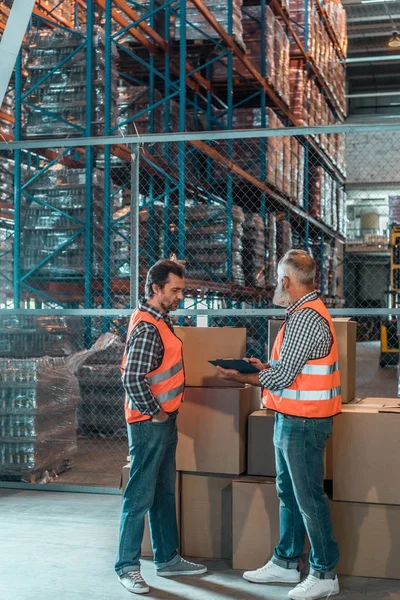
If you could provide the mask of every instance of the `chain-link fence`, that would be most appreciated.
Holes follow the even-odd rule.
[[[149,136],[77,141],[31,141],[0,145],[1,193],[0,364],[0,480],[54,481],[72,485],[118,487],[120,467],[126,459],[127,450],[123,406],[124,395],[119,372],[130,309],[142,292],[146,270],[158,259],[174,255],[185,262],[186,294],[175,320],[178,325],[219,327],[224,325],[247,328],[247,355],[266,358],[268,342],[268,319],[277,314],[272,303],[278,261],[289,248],[306,248],[317,262],[317,288],[330,310],[349,315],[358,322],[358,395],[397,396],[395,371],[379,371],[381,324],[397,312],[397,291],[390,283],[390,230],[400,217],[399,172],[396,157],[400,134],[396,127],[368,128],[348,126],[290,130],[281,128],[250,131],[255,110],[243,114],[244,131]],[[397,349],[397,330],[393,320],[387,324],[388,349]]]

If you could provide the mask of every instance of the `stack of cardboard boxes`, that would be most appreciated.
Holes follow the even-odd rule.
[[[197,558],[222,558],[232,560],[233,568],[246,570],[259,567],[268,560],[279,538],[279,509],[275,481],[276,474],[273,441],[274,416],[260,406],[260,389],[248,387],[234,387],[216,377],[215,369],[207,360],[230,357],[239,358],[245,355],[246,333],[244,329],[222,328],[176,328],[177,335],[183,340],[187,388],[179,417],[179,440],[177,454],[177,509],[182,555]],[[342,379],[343,413],[335,418],[333,435],[328,445],[325,458],[325,477],[332,492],[331,506],[334,529],[340,548],[339,574],[346,575],[400,578],[400,562],[396,559],[400,544],[400,489],[397,457],[400,451],[400,407],[395,399],[355,399],[356,323],[346,319],[334,319],[339,348],[339,359]],[[282,322],[270,320],[268,354]],[[142,556],[151,556],[150,538],[146,527]]]
[[[175,333],[183,341],[186,388],[184,400],[180,409],[178,420],[179,438],[177,452],[177,511],[182,555],[205,558],[232,558],[232,481],[246,471],[247,435],[247,420],[249,415],[260,407],[260,390],[249,386],[241,386],[218,378],[215,367],[207,361],[222,358],[243,358],[246,354],[246,328],[197,328],[175,327]],[[147,518],[141,556],[147,557],[152,555]],[[129,475],[129,464],[123,470],[122,488],[126,485]]]

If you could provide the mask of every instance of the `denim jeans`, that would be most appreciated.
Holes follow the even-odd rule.
[[[310,560],[310,574],[321,579],[335,578],[339,556],[338,547],[334,537],[328,499],[323,488],[324,472],[324,452],[327,441],[332,432],[332,418],[306,419],[276,413],[274,435],[277,477],[276,482],[278,495],[280,502],[280,540],[274,551],[273,562],[285,568],[297,568],[304,546],[305,534],[307,533],[311,545]]]
[[[130,459],[130,477],[124,493],[120,526],[119,549],[115,569],[119,576],[139,566],[144,529],[145,516],[148,511],[155,566],[160,569],[176,557],[178,545],[178,533],[175,502],[175,489],[176,467],[175,461],[177,441],[177,426],[176,421],[177,413],[172,413],[164,423],[156,423],[149,421],[128,424],[128,435]]]

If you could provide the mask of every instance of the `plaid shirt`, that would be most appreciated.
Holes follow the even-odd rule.
[[[308,308],[295,312],[304,303],[315,300],[319,297],[315,291],[306,295],[287,308],[285,320],[286,324],[283,342],[278,363],[274,366],[260,372],[259,380],[262,386],[270,390],[281,390],[291,386],[305,365],[308,360],[323,358],[329,354],[333,341],[329,325],[325,319],[313,309]]]
[[[163,358],[164,351],[164,347],[157,329],[153,324],[145,322],[141,322],[133,330],[127,342],[127,359],[122,380],[124,388],[128,396],[129,402],[134,408],[144,415],[152,416],[156,414],[160,411],[160,407],[153,395],[147,382],[146,375],[160,366]],[[157,320],[164,320],[173,332],[173,327],[168,315],[157,310],[147,304],[139,303],[139,310],[146,312],[153,316]]]

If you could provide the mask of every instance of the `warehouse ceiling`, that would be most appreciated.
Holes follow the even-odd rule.
[[[347,15],[348,39],[348,95],[350,120],[361,120],[367,117],[378,117],[382,119],[388,119],[400,116],[400,47],[396,48],[389,47],[388,43],[394,31],[400,32],[400,1],[354,0],[343,0]]]

